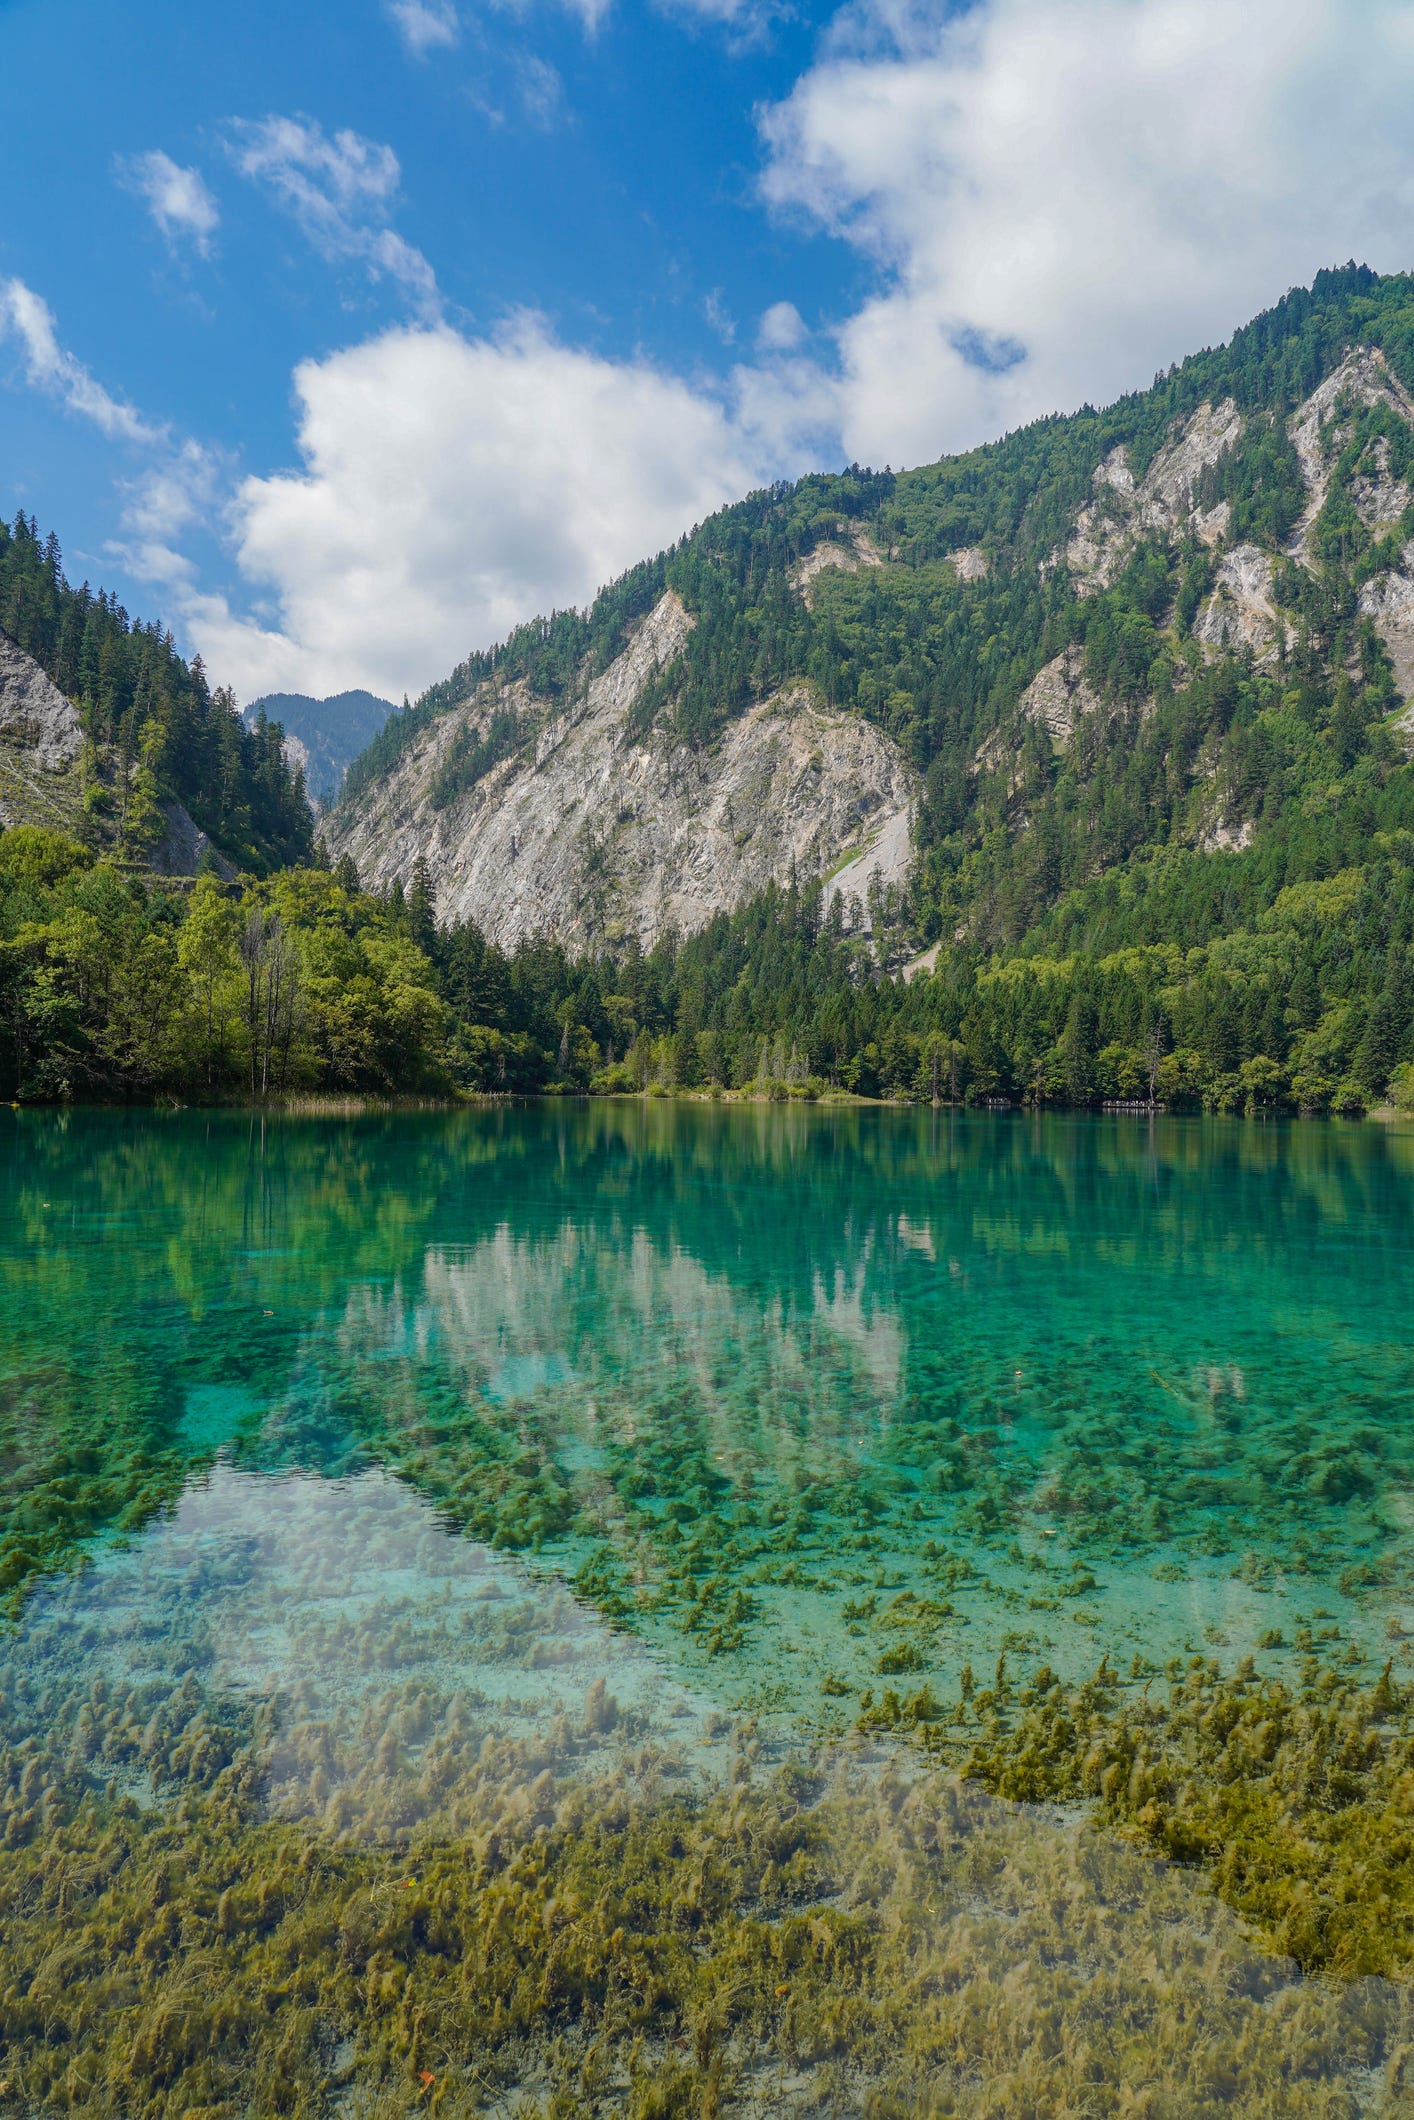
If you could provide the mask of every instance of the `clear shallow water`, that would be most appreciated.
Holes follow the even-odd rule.
[[[325,1122],[180,1115],[0,1114],[0,1574],[16,1616],[0,1647],[0,1744],[58,1746],[91,1786],[160,1810],[203,1744],[258,1757],[263,1813],[347,1844],[525,1835],[583,1805],[710,1800],[830,1757],[831,1905],[858,1889],[908,1924],[944,1992],[968,1996],[958,2069],[1010,2071],[1025,2110],[1037,2014],[1141,2030],[1098,2067],[1141,2082],[1188,2066],[1170,2016],[1203,2011],[1217,2072],[1193,2111],[1260,2093],[1295,2038],[1302,2082],[1371,2104],[1405,2004],[1375,1983],[1339,1999],[1273,1972],[1194,1878],[1103,1845],[1076,1819],[904,1787],[899,1759],[848,1738],[862,1701],[890,1688],[956,1697],[965,1672],[1150,1668],[1195,1655],[1294,1671],[1314,1643],[1369,1667],[1410,1665],[1414,1136],[1378,1130],[620,1105]],[[775,2062],[755,2087],[760,2110],[845,2096]],[[860,1846],[892,1848],[887,1883],[864,1885]]]
[[[12,1492],[34,1491],[8,1528],[11,1578],[144,1522],[214,1464],[327,1479],[382,1466],[472,1535],[569,1580],[603,1617],[649,1641],[670,1671],[738,1707],[827,1722],[878,1679],[954,1687],[963,1664],[1060,1671],[1252,1651],[1271,1669],[1337,1629],[1351,1656],[1404,1656],[1414,1542],[1414,1135],[1354,1129],[619,1105],[328,1122],[89,1114],[6,1116],[0,1175],[0,1398]]]

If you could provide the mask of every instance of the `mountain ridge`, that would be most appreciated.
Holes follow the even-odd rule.
[[[114,596],[66,580],[58,540],[20,511],[12,524],[0,523],[0,825],[33,824],[60,831],[94,849],[117,850],[146,865],[181,870],[211,848],[215,864],[261,872],[313,854],[313,822],[299,769],[288,766],[278,723],[245,727],[229,688],[209,684],[199,656],[187,663],[162,625],[132,620]]]
[[[906,473],[817,475],[750,495],[605,590],[589,610],[531,623],[490,655],[474,656],[386,727],[352,767],[329,824],[330,846],[385,889],[425,861],[447,909],[507,941],[538,928],[579,948],[695,926],[771,881],[824,879],[851,849],[807,828],[811,861],[744,862],[693,901],[689,857],[663,872],[656,923],[629,891],[607,907],[597,852],[540,902],[522,865],[515,924],[504,920],[504,864],[479,894],[465,885],[494,800],[514,804],[544,767],[536,749],[673,594],[692,620],[670,663],[659,664],[585,768],[583,793],[644,780],[643,757],[684,748],[708,760],[724,733],[798,683],[823,712],[864,722],[893,769],[914,783],[908,860],[894,863],[891,962],[948,936],[1014,944],[1066,886],[1090,881],[1089,838],[1109,868],[1158,843],[1212,850],[1250,841],[1262,823],[1238,758],[1247,716],[1213,700],[1213,670],[1302,653],[1330,681],[1332,629],[1368,627],[1392,690],[1366,720],[1383,719],[1414,681],[1414,516],[1405,472],[1414,407],[1414,283],[1352,266],[1320,276],[1215,349],[1199,353],[1111,407],[1041,420],[981,449]],[[829,742],[822,747],[832,804],[847,812],[851,761],[832,774]],[[1174,701],[1186,689],[1207,723],[1194,742]],[[1037,703],[1083,702],[1062,733]],[[1145,756],[1144,773],[1116,769],[1132,753]]]

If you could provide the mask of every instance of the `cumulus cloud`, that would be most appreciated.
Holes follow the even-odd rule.
[[[806,328],[795,306],[788,301],[780,301],[768,308],[761,318],[756,342],[762,350],[770,352],[789,351],[798,347],[807,336]]]
[[[386,0],[385,13],[397,29],[407,49],[414,57],[423,58],[434,48],[452,48],[459,41],[460,25],[456,11],[450,0]]]
[[[393,697],[416,691],[534,614],[588,601],[603,583],[674,539],[716,507],[783,469],[782,447],[797,452],[819,405],[787,359],[769,377],[744,367],[717,393],[637,360],[615,361],[560,343],[538,317],[521,315],[496,336],[473,340],[441,324],[394,330],[296,370],[299,470],[237,481],[230,457],[151,423],[106,391],[60,343],[52,312],[22,281],[0,281],[0,339],[13,338],[24,356],[26,378],[141,454],[138,468],[119,482],[121,532],[106,547],[134,578],[160,591],[164,609],[217,676],[247,698],[282,688],[325,694],[362,684]],[[195,529],[214,530],[234,559],[241,586],[230,598],[206,583],[183,546]]]
[[[295,220],[316,250],[329,262],[359,261],[374,280],[387,277],[402,285],[422,312],[432,317],[441,309],[434,273],[426,258],[391,227],[391,218],[401,181],[401,168],[393,149],[346,128],[329,137],[317,122],[306,118],[273,116],[259,121],[237,120],[232,127],[234,157],[241,174],[264,185]]]
[[[162,150],[154,150],[118,161],[119,181],[144,200],[161,234],[175,248],[186,241],[203,257],[210,255],[211,241],[220,219],[215,200],[197,169],[182,167]]]
[[[7,339],[17,344],[23,356],[27,383],[64,404],[68,409],[93,423],[107,438],[144,445],[160,444],[163,431],[147,424],[130,404],[111,395],[78,359],[59,343],[55,318],[45,301],[21,280],[12,278],[0,282],[0,343]]]
[[[769,158],[764,191],[776,207],[845,238],[878,265],[881,287],[839,330],[838,418],[845,455],[879,463],[921,462],[1045,413],[1142,385],[1173,357],[1219,338],[1320,267],[1356,255],[1386,270],[1409,266],[1414,185],[1407,114],[1414,85],[1414,8],[1399,0],[1069,0],[978,0],[972,7],[870,0],[839,17],[828,51],[763,122]]]
[[[270,618],[251,628],[215,604],[188,608],[188,626],[203,654],[247,695],[276,682],[323,694],[358,683],[397,697],[443,675],[474,646],[486,646],[532,614],[587,601],[597,587],[751,485],[757,466],[751,445],[716,401],[645,363],[609,361],[559,343],[536,317],[521,317],[495,338],[471,340],[447,328],[396,330],[297,370],[299,471],[244,481],[234,503],[241,573],[270,599]]]

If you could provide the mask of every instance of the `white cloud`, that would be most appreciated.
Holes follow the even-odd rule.
[[[788,301],[779,301],[767,309],[761,318],[757,338],[758,347],[767,352],[790,351],[798,347],[808,335],[803,321],[794,305]]]
[[[392,148],[345,129],[330,137],[317,122],[301,117],[273,117],[258,121],[233,122],[235,164],[244,176],[265,184],[297,222],[318,253],[330,262],[360,261],[372,279],[388,277],[402,284],[424,315],[435,316],[441,309],[434,273],[426,258],[392,229],[390,219],[401,181],[400,164]]]
[[[173,247],[187,240],[202,257],[210,255],[211,241],[220,219],[215,201],[198,170],[182,167],[162,150],[153,151],[119,160],[119,179],[146,202],[149,212],[162,234]]]
[[[456,11],[450,0],[385,0],[385,12],[397,29],[406,47],[413,56],[421,58],[434,48],[451,48],[459,41],[460,25]]]
[[[23,353],[27,382],[94,424],[107,438],[145,445],[159,444],[163,439],[162,431],[145,423],[131,405],[112,396],[58,340],[55,318],[45,301],[17,277],[0,282],[0,342],[7,338],[17,341]]]
[[[715,25],[728,32],[729,47],[739,51],[760,43],[768,34],[773,18],[786,11],[784,0],[657,0],[657,4],[664,13]]]
[[[151,444],[149,474],[127,493],[124,551],[168,597],[213,670],[248,696],[273,687],[325,693],[358,683],[393,697],[418,689],[535,612],[587,600],[599,584],[763,479],[825,461],[917,462],[994,435],[1037,414],[1115,395],[1193,347],[1217,339],[1318,267],[1356,254],[1385,269],[1407,264],[1414,205],[1414,146],[1405,121],[1414,87],[1414,6],[1401,0],[974,0],[971,6],[858,0],[788,100],[765,117],[767,195],[778,209],[841,236],[877,270],[877,291],[836,330],[837,368],[813,358],[803,322],[787,302],[773,305],[758,324],[758,352],[716,386],[564,346],[535,318],[473,340],[439,322],[431,267],[392,228],[401,172],[390,147],[293,117],[236,128],[239,166],[271,189],[324,256],[394,278],[414,295],[423,319],[297,370],[298,469],[231,485],[228,466],[183,450],[100,387],[58,343],[49,310],[21,282],[0,283],[0,327],[21,346],[30,378],[117,438]],[[204,588],[180,548],[196,520],[226,526],[243,585],[229,602]],[[705,312],[724,336],[732,325],[718,293]]]
[[[213,600],[187,606],[187,627],[209,663],[247,697],[274,684],[323,694],[357,684],[397,697],[445,674],[472,648],[487,645],[536,612],[585,602],[604,583],[752,485],[761,462],[752,443],[713,400],[644,363],[613,363],[557,343],[540,320],[524,316],[495,339],[470,340],[447,328],[394,330],[321,361],[305,362],[296,373],[301,471],[245,481],[236,498],[237,550],[242,575],[271,598],[272,616],[249,627]]]
[[[875,462],[922,462],[1047,412],[1147,384],[1156,367],[1229,331],[1320,267],[1356,256],[1386,270],[1409,266],[1414,209],[1414,150],[1407,121],[1414,84],[1414,11],[1405,0],[1039,0],[982,0],[967,8],[868,1],[840,18],[828,53],[765,120],[768,199],[847,239],[879,264],[882,289],[839,329],[838,413],[845,455]]]

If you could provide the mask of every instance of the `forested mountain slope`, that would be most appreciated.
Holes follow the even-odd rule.
[[[1322,275],[1216,350],[1198,355],[1110,409],[1042,421],[994,445],[911,472],[814,477],[751,496],[606,590],[587,614],[558,613],[465,665],[388,725],[350,770],[332,831],[370,879],[388,883],[425,853],[445,907],[501,933],[507,864],[479,892],[464,885],[497,815],[527,799],[602,678],[644,625],[672,636],[612,728],[601,729],[576,773],[613,812],[585,841],[576,882],[607,940],[639,885],[613,800],[677,759],[677,778],[696,772],[698,810],[752,710],[786,695],[826,716],[817,748],[828,780],[853,716],[883,738],[891,767],[917,790],[913,875],[896,908],[896,950],[961,935],[990,947],[1018,942],[1071,891],[1161,848],[1210,851],[1279,835],[1268,864],[1340,865],[1350,838],[1403,816],[1403,684],[1414,675],[1414,519],[1406,477],[1414,445],[1414,283],[1353,268]],[[594,939],[596,921],[566,921],[562,892],[539,891],[535,852],[514,878],[524,909],[511,934],[540,925]],[[663,917],[691,927],[730,900],[728,883],[692,917],[691,863],[659,860]],[[837,852],[822,845],[800,874],[825,871]],[[649,941],[653,919],[619,920]],[[746,871],[738,897],[765,880]],[[666,628],[667,597],[684,617]]]
[[[66,582],[58,542],[20,513],[11,528],[0,522],[0,825],[31,824],[64,831],[87,845],[161,868],[186,869],[209,841],[216,863],[261,872],[310,856],[313,822],[300,773],[285,762],[280,724],[262,719],[247,729],[228,689],[210,687],[199,659],[187,664],[161,626],[133,623],[114,597]]]
[[[332,853],[353,858],[363,883],[383,890],[424,862],[432,873],[442,915],[474,922],[507,947],[543,933],[577,950],[652,941],[668,930],[692,931],[773,882],[830,875],[862,899],[879,895],[859,873],[871,861],[901,881],[919,778],[896,743],[862,717],[828,707],[808,681],[788,681],[698,743],[676,729],[659,696],[680,666],[695,623],[679,594],[669,587],[626,631],[625,644],[602,671],[586,656],[571,684],[547,693],[523,675],[483,682],[467,707],[427,718],[378,781],[339,805],[325,827]]]
[[[1414,280],[1337,271],[1114,408],[1043,421],[988,448],[907,474],[849,472],[755,494],[607,589],[590,610],[532,624],[393,717],[351,769],[328,830],[335,873],[312,870],[309,814],[273,723],[244,732],[231,704],[159,634],[63,581],[58,558],[26,520],[0,536],[0,623],[23,667],[0,703],[0,770],[24,752],[32,802],[65,788],[73,814],[37,816],[67,838],[0,834],[0,1067],[7,1094],[261,1093],[283,1087],[538,1089],[709,1086],[809,1097],[832,1086],[895,1097],[1339,1112],[1414,1098]],[[184,803],[217,847],[270,882],[175,894],[138,876],[158,800]]]

